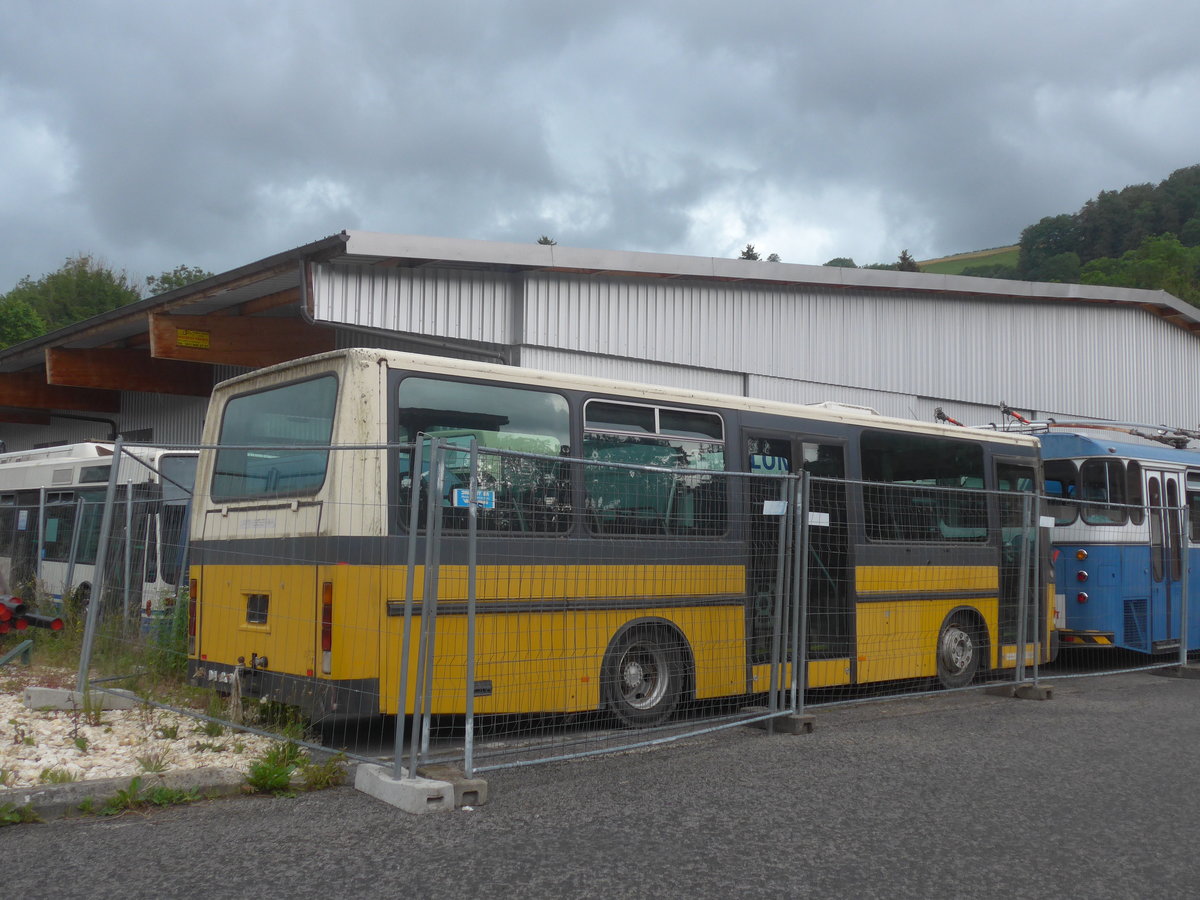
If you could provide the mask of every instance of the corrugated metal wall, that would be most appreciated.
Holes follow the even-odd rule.
[[[1200,360],[1197,338],[1134,306],[953,294],[547,272],[511,273],[478,269],[399,269],[328,264],[316,268],[313,297],[317,319],[463,341],[518,346],[523,365],[785,399],[831,399],[876,407],[882,412],[928,419],[939,404],[954,418],[991,421],[1002,402],[1035,413],[1194,425],[1200,421],[1189,376]]]
[[[993,411],[1002,402],[1033,410],[1064,410],[1075,416],[1188,424],[1199,418],[1190,384],[1180,373],[1196,370],[1200,349],[1196,338],[1142,310],[1126,307],[965,296],[689,282],[680,280],[581,278],[553,273],[530,276],[524,307],[524,341],[556,348],[612,354],[749,375],[748,390],[757,394],[760,376],[850,388],[843,399],[868,405],[873,392],[929,399],[918,406],[955,405]],[[907,414],[887,403],[890,413]]]
[[[504,273],[474,269],[401,268],[316,264],[313,268],[313,295],[314,317],[318,320],[383,330],[500,344],[509,342],[511,281]]]

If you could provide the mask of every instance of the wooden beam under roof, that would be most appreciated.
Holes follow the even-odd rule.
[[[149,317],[152,356],[159,358],[257,368],[335,349],[335,335],[332,328],[317,326],[296,318],[209,315],[205,316],[184,316],[152,313]]]
[[[38,425],[47,426],[51,424],[51,415],[47,412],[42,412],[26,409],[0,408],[0,423],[11,424]]]
[[[48,384],[44,374],[35,372],[19,372],[15,373],[0,373],[0,406],[39,410],[68,410],[109,413],[116,413],[120,411],[119,393],[115,391],[52,385]]]
[[[57,385],[191,396],[209,396],[214,382],[212,368],[196,363],[152,358],[147,351],[135,349],[88,349],[46,348],[47,384]]]

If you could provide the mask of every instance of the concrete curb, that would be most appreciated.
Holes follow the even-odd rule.
[[[0,790],[0,809],[10,803],[15,809],[28,807],[42,819],[46,820],[86,815],[79,807],[90,799],[93,812],[99,811],[107,801],[128,790],[134,777],[140,778],[140,790],[143,795],[157,787],[180,791],[195,792],[203,799],[241,795],[246,785],[246,776],[236,769],[210,767],[175,772],[103,779]]]
[[[26,707],[31,709],[70,710],[82,710],[85,706],[84,696],[81,692],[69,689],[32,686],[24,689],[23,700]],[[105,690],[93,689],[87,701],[97,709],[129,709],[136,708],[143,702],[130,691],[113,689]]]

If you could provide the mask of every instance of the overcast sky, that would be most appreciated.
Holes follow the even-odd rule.
[[[1073,211],[1100,190],[1165,179],[1176,168],[1200,163],[1200,4],[1173,0],[953,0],[766,2],[541,0],[417,3],[400,0],[232,2],[1,0],[0,27],[0,291],[58,268],[68,256],[90,252],[139,280],[184,263],[220,272],[346,229],[525,242],[547,233],[564,245],[734,257],[748,241],[788,262],[815,263],[849,255],[860,264],[893,261],[902,248],[922,259],[1016,242],[1022,228],[1044,216]]]

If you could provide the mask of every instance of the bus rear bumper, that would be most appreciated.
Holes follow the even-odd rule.
[[[244,700],[264,700],[297,707],[314,721],[330,716],[363,716],[380,714],[379,686],[377,679],[350,679],[334,681],[274,672],[264,669],[199,660],[188,660],[188,681],[197,686],[212,688],[221,694],[231,696],[235,694]]]
[[[1076,631],[1060,629],[1057,633],[1059,638],[1059,646],[1063,649],[1068,649],[1084,647],[1106,647],[1110,648],[1115,646],[1115,635],[1111,632],[1089,631]]]

